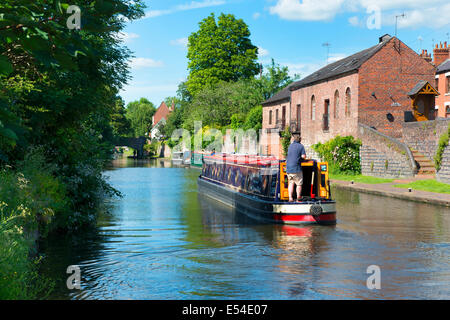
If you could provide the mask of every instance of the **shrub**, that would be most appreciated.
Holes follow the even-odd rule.
[[[289,127],[286,127],[281,133],[281,142],[284,156],[287,156],[289,145],[290,147],[290,143],[292,135],[292,134]]]
[[[155,140],[156,141],[153,141],[149,144],[145,144],[144,146],[144,150],[147,152],[150,157],[153,157],[157,155],[159,147],[161,144],[161,143]]]
[[[359,151],[362,144],[360,140],[357,140],[351,136],[342,137],[337,135],[335,138],[323,144],[319,143],[312,146],[313,148],[320,156],[322,158],[329,163],[329,166],[332,173],[361,174],[361,167]]]
[[[439,171],[441,167],[443,152],[444,154],[445,149],[448,145],[449,144],[450,132],[450,123],[448,129],[448,130],[441,136],[439,141],[437,150],[435,158],[435,167],[437,171]]]

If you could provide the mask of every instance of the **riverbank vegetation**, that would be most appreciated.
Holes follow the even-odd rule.
[[[342,136],[336,136],[336,137],[324,143],[319,143],[312,146],[313,149],[318,153],[321,158],[329,163],[330,172],[334,174],[358,175],[361,173],[360,150],[362,144],[360,140],[356,139],[352,136],[340,137]]]
[[[398,188],[402,188],[406,189],[411,188],[414,190],[418,190],[439,193],[450,194],[450,184],[439,182],[434,179],[428,179],[424,180],[419,180],[412,182],[404,184],[399,184],[393,185]]]
[[[169,98],[176,108],[169,116],[166,124],[161,130],[164,137],[168,140],[169,146],[173,146],[175,142],[169,139],[177,128],[187,129],[194,137],[194,122],[201,121],[203,128],[213,128],[219,130],[224,135],[227,129],[253,129],[258,133],[262,126],[262,108],[261,103],[295,80],[298,76],[291,76],[287,67],[281,66],[273,61],[268,65],[264,66],[257,63],[258,48],[251,43],[250,36],[250,30],[245,22],[230,14],[222,14],[217,18],[212,14],[199,23],[199,30],[189,35],[188,48],[188,61],[189,76],[185,82],[180,83],[176,97]],[[208,58],[214,53],[215,60]]]
[[[369,176],[364,176],[360,174],[338,174],[340,173],[335,174],[331,173],[330,175],[330,179],[332,180],[345,181],[352,181],[360,183],[371,184],[393,183],[394,179],[384,178],[375,177]]]
[[[69,16],[66,12],[69,4],[62,1],[27,0],[23,1],[5,0],[0,3],[0,76],[0,268],[0,299],[30,299],[44,296],[50,287],[41,278],[37,279],[36,264],[39,260],[35,250],[38,237],[45,237],[48,232],[75,232],[88,225],[95,223],[96,213],[104,197],[119,194],[103,179],[102,170],[112,155],[114,134],[122,130],[123,110],[118,93],[129,77],[127,60],[131,57],[130,51],[122,45],[117,36],[127,21],[142,17],[144,7],[141,1],[111,0],[107,3],[72,1],[72,5],[78,5],[82,13],[79,28],[69,29],[66,22]]]

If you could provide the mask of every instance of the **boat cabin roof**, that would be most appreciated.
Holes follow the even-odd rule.
[[[270,156],[245,155],[233,154],[227,154],[219,153],[214,155],[204,156],[204,160],[209,161],[228,164],[246,165],[265,166],[263,167],[271,166],[275,166],[279,165],[280,161],[276,157]]]

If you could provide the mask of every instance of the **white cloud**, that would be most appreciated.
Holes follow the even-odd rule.
[[[253,15],[253,19],[255,19],[255,20],[259,18],[261,15],[259,12],[255,12]]]
[[[316,21],[331,20],[340,10],[345,0],[303,0],[303,3],[298,0],[278,0],[278,2],[273,6],[269,8],[270,13],[278,15],[280,18],[288,20]]]
[[[419,27],[428,26],[434,28],[440,28],[450,23],[449,17],[450,15],[450,3],[437,7],[428,7],[420,9],[416,9],[408,11],[405,11],[406,17],[398,19],[398,28],[415,28]],[[396,17],[392,16],[391,20],[393,25],[395,18]]]
[[[371,15],[366,12],[366,8],[380,8],[382,15],[382,25],[393,25],[395,22],[395,16],[404,13],[406,14],[406,18],[400,18],[398,21],[399,28],[415,28],[424,27],[441,28],[449,24],[450,8],[450,3],[446,0],[396,0],[319,0],[277,0],[275,4],[269,8],[270,13],[274,15],[278,15],[281,19],[303,21],[327,21],[332,20],[337,14],[360,12],[363,16],[353,16],[348,19],[349,23],[353,26],[365,26],[367,18]]]
[[[301,78],[303,78],[318,70],[319,69],[324,66],[324,64],[316,63],[280,63],[280,65],[289,67],[288,68],[290,76],[296,75],[300,75]]]
[[[187,48],[188,43],[188,39],[186,36],[185,38],[181,38],[173,40],[170,41],[170,44],[174,46],[180,46],[186,48]]]
[[[161,10],[151,10],[145,13],[145,17],[143,18],[152,18],[164,15],[170,14],[181,11],[185,11],[202,8],[217,6],[225,4],[225,0],[205,0],[201,1],[192,1],[189,3],[178,5],[173,7],[169,9]]]
[[[148,58],[147,58],[137,57],[139,58],[134,58],[130,59],[130,63],[129,64],[132,69],[152,68],[161,67],[164,65],[162,61],[156,61],[152,59]]]
[[[258,47],[258,56],[260,57],[264,57],[269,55],[269,51],[268,50],[261,47]]]
[[[140,37],[139,35],[135,33],[119,32],[116,35],[116,36],[119,40],[124,42],[127,43],[131,42],[132,40]]]

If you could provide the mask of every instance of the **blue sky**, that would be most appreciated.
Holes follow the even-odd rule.
[[[398,17],[398,37],[414,50],[427,49],[431,52],[433,43],[448,41],[450,30],[450,2],[443,0],[288,0],[181,0],[168,1],[152,0],[146,2],[147,6],[145,18],[128,23],[121,37],[126,45],[132,50],[135,57],[130,63],[133,80],[120,92],[126,103],[144,97],[148,99],[158,106],[165,97],[174,96],[179,83],[185,80],[188,74],[186,52],[187,37],[198,29],[198,23],[213,11],[217,17],[221,13],[230,13],[246,22],[251,32],[252,43],[260,48],[259,61],[264,65],[269,64],[272,58],[279,64],[288,66],[291,73],[305,77],[327,63],[327,49],[323,44],[329,42],[329,63],[374,45],[378,42],[378,37],[387,33],[395,35],[395,16],[405,13],[406,17]]]

